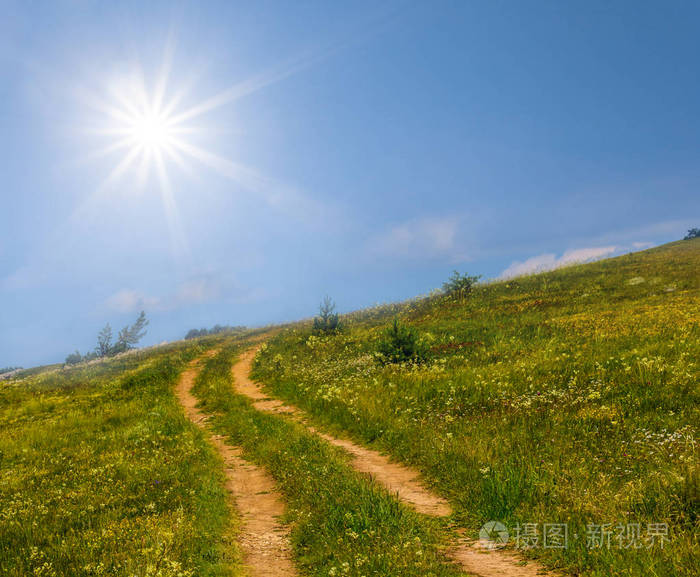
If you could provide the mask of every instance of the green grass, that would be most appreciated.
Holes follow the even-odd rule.
[[[214,428],[228,437],[229,442],[244,449],[246,458],[266,468],[277,481],[288,505],[288,521],[292,523],[292,535],[294,556],[305,574],[319,576],[371,576],[401,577],[422,576],[447,577],[461,574],[445,561],[440,549],[442,545],[441,529],[436,521],[423,517],[404,507],[373,482],[353,471],[347,463],[347,456],[310,433],[302,426],[282,416],[262,413],[254,409],[248,399],[235,393],[232,387],[231,365],[240,347],[230,342],[219,355],[208,361],[197,381],[194,390],[206,412],[215,415],[212,421]]]
[[[0,574],[8,577],[109,575],[175,577],[197,576],[218,577],[239,575],[234,518],[228,508],[220,462],[200,431],[186,420],[171,391],[185,363],[204,350],[199,346],[176,346],[66,370],[32,373],[27,379],[0,385]]]
[[[442,296],[355,313],[344,318],[345,333],[332,337],[312,337],[308,323],[286,330],[270,341],[258,358],[255,373],[277,395],[305,408],[317,422],[346,432],[365,444],[384,449],[403,461],[417,466],[456,507],[456,520],[474,533],[486,520],[500,520],[512,528],[518,524],[537,523],[540,534],[544,523],[567,523],[570,536],[568,547],[562,551],[537,547],[528,552],[551,565],[587,575],[690,576],[700,574],[698,437],[700,389],[700,240],[680,242],[610,260],[477,287],[466,300]],[[380,337],[395,315],[418,330],[433,352],[427,364],[382,367],[375,357]],[[670,535],[663,547],[622,548],[616,537],[616,526],[640,523],[643,538],[649,523],[668,523]],[[610,547],[591,548],[586,538],[588,524],[611,524]]]

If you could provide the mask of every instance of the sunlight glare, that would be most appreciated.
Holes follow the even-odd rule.
[[[172,142],[173,135],[168,118],[159,113],[155,112],[135,117],[131,126],[130,135],[134,143],[146,148],[160,150]]]
[[[175,190],[168,172],[172,165],[189,176],[193,176],[192,161],[236,182],[243,188],[258,194],[270,204],[278,206],[282,198],[295,199],[289,203],[298,208],[300,196],[286,187],[246,166],[226,159],[189,140],[196,135],[206,135],[207,131],[196,123],[198,118],[283,80],[310,65],[316,60],[312,55],[293,60],[285,65],[236,83],[214,96],[185,104],[191,83],[178,87],[170,86],[174,41],[171,36],[166,45],[160,70],[149,83],[140,63],[135,64],[133,70],[106,80],[104,92],[80,91],[78,96],[96,115],[93,127],[88,132],[108,141],[88,155],[88,159],[115,158],[115,164],[102,181],[96,191],[75,212],[75,218],[83,218],[89,207],[94,207],[99,199],[119,191],[159,190],[168,226],[173,253],[179,257],[189,258],[188,243],[180,224]],[[130,173],[133,177],[132,186],[124,186],[124,180]]]

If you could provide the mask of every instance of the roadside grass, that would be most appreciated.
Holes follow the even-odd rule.
[[[526,553],[557,567],[587,575],[691,576],[700,574],[700,469],[697,445],[700,411],[700,242],[685,241],[605,261],[476,287],[468,299],[438,296],[346,315],[344,334],[330,337],[312,337],[308,323],[286,330],[265,344],[256,360],[254,376],[268,385],[274,394],[307,410],[317,423],[343,431],[420,469],[456,507],[456,519],[474,535],[485,521],[497,520],[521,531],[534,530],[539,540]],[[433,353],[428,364],[381,367],[375,357],[380,337],[395,315],[419,330]],[[543,548],[544,523],[567,524],[567,548]],[[647,533],[654,523],[668,524],[668,539],[652,539]]]
[[[218,355],[207,362],[193,389],[204,410],[213,416],[210,422],[217,431],[229,438],[231,443],[243,448],[246,458],[268,470],[278,483],[288,505],[287,520],[292,524],[292,544],[295,557],[304,574],[327,577],[364,576],[408,577],[414,576],[452,577],[462,574],[443,557],[440,522],[419,515],[401,505],[376,484],[349,468],[347,455],[310,433],[301,425],[283,416],[263,413],[253,408],[248,399],[234,392],[231,371],[232,363],[246,342],[238,341],[227,344]]]
[[[222,464],[199,430],[186,420],[171,391],[185,363],[204,351],[199,345],[173,346],[70,369],[33,374],[24,379],[0,385],[0,573],[9,577],[117,575],[147,577],[229,576],[240,575],[235,543],[235,521],[231,517],[223,482]]]

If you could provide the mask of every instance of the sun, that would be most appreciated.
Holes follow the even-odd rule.
[[[174,144],[175,132],[171,122],[171,119],[160,111],[149,111],[147,113],[135,116],[129,127],[129,132],[134,145],[148,149],[160,151]]]
[[[294,75],[317,61],[318,55],[305,53],[282,64],[239,81],[211,96],[193,99],[191,91],[197,84],[190,79],[179,85],[171,81],[171,73],[178,68],[174,60],[176,34],[171,33],[166,41],[159,69],[150,75],[138,59],[113,76],[102,79],[101,88],[78,90],[77,96],[91,113],[86,132],[100,139],[87,155],[87,159],[113,158],[115,163],[96,190],[100,195],[121,190],[159,190],[163,198],[174,204],[170,168],[179,168],[185,177],[193,174],[193,164],[203,166],[237,182],[241,187],[263,195],[271,202],[278,202],[281,188],[256,170],[225,158],[202,146],[215,133],[219,135],[227,131],[228,127],[220,121],[216,123],[216,130],[212,131],[199,122],[200,118]],[[123,179],[130,174],[135,177],[134,186],[122,186]],[[179,79],[187,78],[188,73],[180,71]],[[152,187],[154,176],[156,188]]]
[[[121,153],[121,157],[103,182],[103,188],[110,188],[115,185],[130,171],[134,170],[140,185],[147,186],[153,174],[159,182],[159,188],[165,186],[167,178],[166,164],[174,164],[184,167],[184,156],[192,156],[187,151],[192,145],[187,140],[188,136],[198,131],[190,122],[195,115],[189,109],[181,110],[177,107],[180,94],[168,94],[166,78],[165,73],[149,84],[143,76],[137,75],[119,79],[111,85],[107,97],[91,99],[91,104],[100,114],[99,127],[94,131],[108,143],[96,152],[96,156],[110,156]]]
[[[113,164],[96,188],[74,212],[76,218],[82,218],[103,199],[119,199],[122,195],[152,193],[160,196],[168,226],[174,255],[189,255],[188,243],[180,223],[177,197],[185,187],[181,186],[182,178],[192,178],[197,166],[204,167],[237,184],[239,189],[258,195],[268,204],[278,207],[283,200],[297,208],[300,196],[293,189],[244,164],[230,160],[203,146],[202,142],[211,141],[212,132],[200,121],[217,110],[287,78],[315,62],[314,54],[306,55],[237,82],[212,96],[195,98],[190,90],[198,84],[191,81],[178,85],[171,82],[175,45],[172,37],[166,44],[160,69],[149,75],[139,60],[111,77],[103,78],[98,88],[81,87],[76,94],[81,104],[81,110],[87,110],[85,133],[94,140],[84,160],[111,160]],[[229,129],[220,119],[214,132],[220,135]],[[178,169],[178,178],[172,178],[170,169]],[[189,76],[181,71],[180,78]]]

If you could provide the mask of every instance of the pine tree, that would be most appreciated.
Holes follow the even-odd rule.
[[[336,306],[332,299],[328,296],[325,296],[319,307],[319,316],[314,318],[313,330],[315,334],[328,334],[337,332],[342,329],[338,314],[335,310]]]

